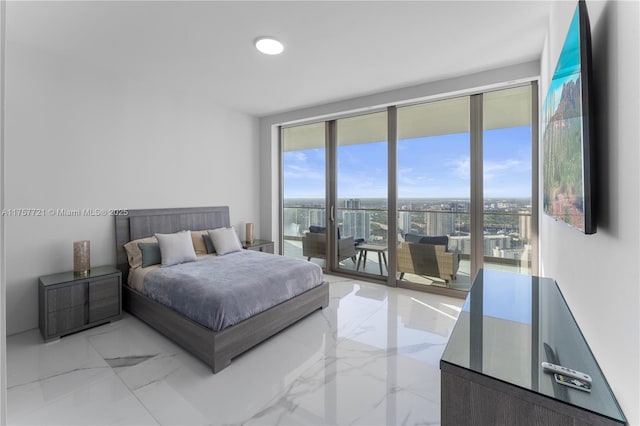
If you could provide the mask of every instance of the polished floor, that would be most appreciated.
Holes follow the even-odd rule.
[[[105,425],[117,424],[214,425],[331,425],[335,424],[378,425],[431,425],[440,423],[440,397],[439,360],[460,310],[462,300],[330,276],[326,276],[330,283],[331,299],[329,307],[313,314],[233,360],[229,367],[215,375],[202,363],[133,317],[127,315],[120,321],[65,337],[45,345],[36,329],[7,338],[8,420],[10,425],[24,424]]]

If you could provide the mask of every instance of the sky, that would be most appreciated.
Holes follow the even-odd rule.
[[[470,199],[470,137],[468,133],[398,140],[398,198],[453,198]],[[530,126],[484,131],[484,192],[486,198],[531,198],[531,130]],[[342,146],[338,148],[338,198],[387,198],[387,142],[377,142]],[[325,149],[310,149],[283,153],[284,198],[325,198]]]
[[[562,92],[564,85],[570,81],[576,81],[581,75],[580,37],[579,18],[579,12],[577,8],[574,15],[563,46],[545,101],[542,113],[545,122],[549,121],[551,116],[556,110],[561,99]]]

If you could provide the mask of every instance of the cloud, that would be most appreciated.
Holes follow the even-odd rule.
[[[446,164],[451,168],[451,170],[454,175],[462,179],[467,180],[470,178],[470,157],[469,156],[456,160],[451,161]]]
[[[424,185],[425,181],[426,181],[428,177],[415,171],[410,166],[405,168],[398,168],[398,185],[406,187]]]
[[[530,164],[521,160],[513,159],[508,159],[496,162],[488,161],[484,163],[483,168],[484,180],[489,181],[496,178],[503,177],[507,177],[523,171],[530,171]]]
[[[292,180],[303,180],[309,182],[318,181],[324,185],[325,176],[321,173],[313,172],[305,173],[301,173],[289,172],[285,171],[284,176],[285,180],[285,184],[290,184]]]
[[[285,179],[285,184],[290,183],[286,180],[297,180],[316,181],[320,181],[324,182],[325,179],[325,175],[324,171],[316,170],[311,169],[311,168],[298,165],[290,164],[286,166],[283,174]]]
[[[303,152],[297,151],[299,152],[292,153],[293,160],[296,161],[302,162],[306,162],[307,158],[307,155]]]
[[[289,164],[288,166],[287,164],[285,171],[297,172],[302,173],[308,172],[311,170],[307,167],[304,167],[299,165],[295,165]]]
[[[483,164],[483,174],[485,182],[493,179],[502,177],[507,178],[521,172],[530,172],[531,168],[530,164],[525,161],[517,159],[504,159],[506,160],[494,161],[485,161]],[[470,177],[470,160],[469,156],[464,158],[452,161],[447,164],[451,169],[451,172],[456,176],[462,179],[468,180]]]

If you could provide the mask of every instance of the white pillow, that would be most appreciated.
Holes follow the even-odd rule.
[[[197,260],[191,237],[191,233],[188,231],[181,231],[173,234],[155,234],[159,244],[161,255],[161,266],[169,266],[181,263],[189,262]]]
[[[219,228],[207,231],[215,248],[216,253],[219,255],[235,252],[242,250],[242,246],[234,228],[230,227],[231,228]]]

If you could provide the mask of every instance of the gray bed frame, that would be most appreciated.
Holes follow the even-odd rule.
[[[217,207],[130,210],[126,216],[115,216],[117,266],[123,275],[123,308],[179,345],[207,364],[216,373],[228,366],[233,358],[315,311],[326,307],[329,302],[329,286],[325,283],[228,328],[218,331],[213,331],[193,321],[171,309],[147,297],[127,285],[129,267],[126,253],[123,246],[129,241],[154,235],[156,233],[169,233],[185,230],[203,230],[230,226],[229,208],[225,206]]]

